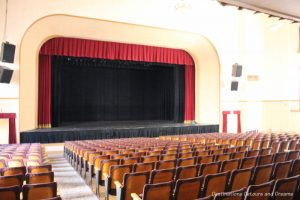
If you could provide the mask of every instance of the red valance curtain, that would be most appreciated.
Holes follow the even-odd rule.
[[[46,42],[41,48],[39,58],[39,78],[38,111],[38,124],[39,128],[51,127],[51,55],[66,56],[83,57],[107,59],[152,62],[157,62],[164,63],[185,65],[185,121],[190,121],[195,119],[195,72],[193,60],[189,54],[183,50],[149,46],[141,45],[119,43],[99,41],[70,38],[55,38]]]

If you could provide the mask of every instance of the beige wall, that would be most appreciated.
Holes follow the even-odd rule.
[[[239,11],[235,8],[229,6],[223,7],[215,1],[208,1],[190,0],[191,8],[184,11],[175,10],[174,0],[163,1],[159,0],[146,1],[134,0],[79,0],[75,1],[65,0],[56,1],[50,0],[9,0],[8,11],[6,40],[16,45],[15,64],[9,66],[15,70],[11,84],[0,84],[0,106],[8,112],[16,112],[22,123],[20,125],[21,130],[27,130],[36,127],[36,57],[40,44],[48,38],[56,35],[73,36],[85,38],[111,40],[119,42],[129,42],[162,46],[181,47],[188,50],[197,63],[196,80],[198,81],[196,87],[196,119],[200,122],[212,123],[219,122],[221,110],[233,110],[237,109],[242,111],[242,130],[278,128],[279,129],[300,129],[299,118],[299,113],[290,111],[291,106],[284,106],[280,103],[272,103],[285,101],[290,105],[292,100],[299,100],[299,76],[300,56],[296,52],[298,48],[298,24],[293,24],[285,20],[279,22],[276,18],[270,18],[263,14],[258,14],[245,10]],[[240,87],[238,92],[230,92],[231,72],[231,65],[236,62],[243,64],[243,76],[239,79]],[[55,25],[52,21],[48,26],[35,25],[44,22],[43,17],[56,14],[78,16],[80,20],[59,22]],[[124,22],[129,24],[121,24],[126,27],[121,29],[117,26],[103,29],[102,24],[106,19],[112,24]],[[0,0],[0,27],[4,26],[5,0]],[[259,81],[253,82],[247,80],[247,75],[259,75]],[[215,90],[211,93],[207,87],[217,87],[221,85],[218,95]],[[172,37],[170,38],[161,32],[171,33]],[[219,60],[214,52],[213,47],[215,47]],[[88,24],[83,18],[90,18]],[[95,21],[99,22],[95,26],[91,26]],[[4,33],[0,31],[0,41]],[[271,115],[274,120],[267,120]],[[25,59],[29,56],[30,63]],[[18,112],[20,106],[21,116]],[[188,43],[182,46],[182,42]],[[21,44],[24,49],[20,50]],[[64,29],[74,30],[72,32]],[[26,37],[30,32],[30,37]],[[1,124],[1,128],[6,126]]]

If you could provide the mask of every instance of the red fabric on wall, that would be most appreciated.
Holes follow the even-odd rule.
[[[237,133],[241,133],[241,124],[240,111],[234,111],[234,114],[237,114]]]
[[[227,115],[230,114],[230,111],[224,111],[222,112],[223,122],[223,127],[222,131],[223,133],[227,133]]]
[[[131,44],[118,43],[70,38],[55,38],[50,40],[49,40],[41,47],[39,65],[39,95],[38,118],[38,124],[40,128],[47,127],[51,124],[51,56],[54,55],[67,56],[96,58],[118,60],[123,60],[166,63],[185,65],[185,112],[184,121],[191,121],[195,119],[195,69],[192,57],[186,52],[184,50],[150,46]]]
[[[0,113],[0,119],[9,119],[9,144],[15,144],[16,142],[16,126],[15,122],[16,114],[14,113]]]

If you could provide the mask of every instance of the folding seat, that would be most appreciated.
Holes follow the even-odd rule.
[[[25,175],[26,184],[34,184],[47,183],[54,182],[54,172],[46,172],[42,173],[38,173],[34,174],[29,173]]]
[[[0,198],[4,200],[20,200],[20,194],[21,190],[20,186],[13,186],[9,187],[0,187]]]
[[[256,185],[268,182],[271,179],[273,170],[274,164],[270,164],[268,165],[263,165],[255,167],[254,170],[252,179],[251,184]]]
[[[144,186],[144,185],[149,183],[150,172],[140,172],[138,173],[128,173],[124,174],[122,184],[118,181],[115,181],[117,197],[118,200],[131,200],[131,193],[142,194]]]
[[[289,140],[287,141],[282,141],[281,144],[279,151],[280,152],[284,152],[289,149],[290,141]]]
[[[256,165],[257,161],[257,157],[247,157],[242,159],[241,158],[240,169],[242,169],[249,168],[257,166]]]
[[[105,177],[106,179],[105,174],[109,174],[109,172],[110,166],[115,165],[119,165],[120,161],[119,159],[116,159],[112,160],[101,160],[99,169],[96,169],[95,167],[96,181],[96,194],[98,194],[100,185],[104,185]]]
[[[261,149],[262,141],[260,140],[254,140],[252,146],[252,148],[250,149],[255,150],[260,150]]]
[[[206,150],[205,146],[201,145],[202,146],[197,146],[193,147],[195,152],[199,152],[204,151]]]
[[[287,178],[289,176],[292,163],[292,161],[288,161],[284,162],[280,162],[276,163],[275,164],[272,175],[272,179],[276,180],[278,179]]]
[[[175,180],[180,179],[192,178],[198,176],[200,165],[190,165],[192,166],[177,167],[176,170]]]
[[[239,139],[238,141],[237,139],[236,146],[237,147],[241,147],[245,145],[245,140],[241,139]]]
[[[292,200],[297,198],[297,192],[299,193],[298,189],[300,180],[300,176],[299,175],[291,177],[277,180],[276,180],[273,191],[273,200]]]
[[[236,146],[237,142],[237,139],[232,139],[231,138],[230,143],[232,146]]]
[[[172,160],[177,159],[177,154],[164,154],[160,155],[160,160]]]
[[[222,173],[214,174],[210,174],[205,177],[204,180],[203,187],[203,191],[201,195],[203,197],[218,193],[225,192],[227,187],[227,184],[229,180],[230,172],[224,172]]]
[[[241,159],[245,157],[246,153],[245,151],[241,152],[237,152],[231,153],[231,159]]]
[[[135,200],[168,200],[172,199],[173,192],[174,186],[174,181],[171,181],[169,182],[157,184],[146,184],[144,187],[142,195],[142,198],[140,198],[138,194],[134,193],[131,194],[132,199]]]
[[[145,156],[141,157],[141,162],[146,163],[151,162],[155,162],[159,161],[159,156]]]
[[[1,169],[1,175],[3,176],[7,176],[16,175],[20,174],[24,176],[26,173],[26,167],[22,166],[24,167],[17,167],[5,168]]]
[[[209,174],[217,174],[219,171],[221,164],[221,162],[212,162],[214,163],[210,163],[202,164],[200,165],[199,176],[205,176]]]
[[[4,176],[0,176],[0,187],[7,187],[16,186],[16,185],[21,187],[23,184],[23,175],[19,174],[20,175]]]
[[[221,163],[220,172],[231,171],[239,168],[240,163],[240,159],[231,159],[233,160],[228,160],[224,161]]]
[[[200,164],[210,163],[214,161],[214,156],[212,155],[208,155],[210,156],[201,156],[197,158],[197,162],[195,163]]]
[[[290,141],[289,150],[296,150],[296,146],[299,142],[299,140],[292,140]]]
[[[237,148],[235,147],[229,147],[231,148],[227,148],[224,152],[225,153],[233,153],[237,151]]]
[[[174,160],[161,160],[157,162],[156,163],[156,169],[168,169],[175,168],[177,164],[177,160],[176,159]]]
[[[262,149],[269,148],[271,144],[271,140],[263,140],[261,146]]]
[[[31,166],[27,167],[28,173],[39,173],[48,172],[52,171],[52,165],[41,165],[37,166]]]
[[[272,154],[268,155],[258,156],[257,166],[272,164],[273,163],[273,159],[274,155]]]
[[[29,184],[23,185],[22,189],[23,193],[23,200],[37,200],[50,198],[58,196],[57,195],[57,183],[55,182],[50,182],[52,183],[34,184]]]
[[[129,157],[138,157],[139,158],[143,156],[146,156],[146,152],[137,152],[129,154]]]
[[[213,200],[244,200],[244,197],[247,189],[246,187],[238,190],[215,194]]]
[[[149,156],[159,156],[164,152],[162,151],[151,151],[146,154]]]
[[[194,153],[195,152],[188,152],[182,153],[182,152],[178,154],[178,158],[189,158],[193,157]]]
[[[169,149],[165,149],[164,153],[167,154],[177,154],[178,153],[177,149],[171,149],[173,148]]]
[[[196,157],[193,157],[189,158],[183,158],[177,159],[177,166],[187,166],[194,165],[196,160]]]
[[[275,154],[276,153],[280,152],[282,142],[273,142],[271,148],[271,153]]]
[[[249,150],[251,151],[247,151],[246,156],[247,157],[249,157],[258,156],[260,152],[260,150]]]
[[[124,174],[133,172],[132,171],[132,165],[112,165],[111,167],[110,165],[109,173],[104,173],[105,181],[105,199],[107,200],[109,199],[109,195],[116,195],[116,186],[114,183],[115,181],[122,182]]]
[[[287,154],[286,161],[293,160],[295,160],[299,158],[300,152],[300,151],[295,150],[293,151],[289,151]]]
[[[155,170],[155,162],[151,162],[147,163],[137,163],[133,165],[133,172],[151,172],[154,168]]]
[[[272,199],[272,195],[271,194],[273,190],[274,186],[274,181],[272,181],[258,185],[250,185],[247,190],[245,198],[245,200],[258,200],[256,199],[263,200],[268,200]]]
[[[217,161],[215,162],[219,161],[223,161],[230,160],[231,154],[229,153],[225,154],[215,155],[214,157],[214,161]]]
[[[290,176],[293,176],[300,175],[300,159],[295,159],[297,160],[293,160],[292,163],[291,169],[290,172]]]
[[[273,163],[282,162],[284,162],[286,160],[287,154],[288,153],[282,152],[278,152],[280,153],[275,153],[273,159]]]
[[[230,181],[228,185],[228,190],[226,191],[232,191],[241,189],[246,187],[250,184],[252,175],[254,170],[254,168],[247,168],[245,169],[239,169],[233,170],[230,177]]]
[[[175,174],[176,170],[175,168],[171,169],[167,169],[157,170],[152,170],[152,172],[150,176],[150,184],[160,183],[165,182],[173,181],[174,179]]]
[[[216,150],[211,150],[210,155],[217,155],[225,153],[224,152],[224,150],[222,149],[214,149]]]
[[[177,180],[176,183],[174,194],[174,199],[172,200],[193,200],[201,197],[201,189],[203,184],[204,178],[203,176],[199,176],[201,177],[197,177],[182,179]]]
[[[122,150],[121,153],[124,154],[129,154],[127,155],[134,153],[135,153],[135,149],[124,149],[126,150]]]
[[[92,184],[92,177],[96,174],[94,173],[98,170],[100,170],[101,162],[103,160],[109,160],[110,156],[108,155],[99,155],[95,156],[91,156],[92,160],[93,158],[92,162],[90,162],[88,163],[89,175],[89,184]]]
[[[245,152],[249,151],[250,147],[248,146],[242,145],[244,146],[241,146],[237,147],[237,152]]]

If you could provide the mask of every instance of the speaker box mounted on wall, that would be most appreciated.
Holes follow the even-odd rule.
[[[1,48],[1,61],[3,62],[10,63],[14,63],[15,47],[15,45],[11,44],[8,42],[3,42]]]
[[[12,76],[13,72],[14,71],[6,67],[2,66],[0,66],[0,83],[10,83]]]
[[[235,77],[241,77],[242,73],[242,65],[239,65],[238,63],[234,63],[236,64],[233,64],[232,69],[232,76]]]
[[[237,91],[238,89],[238,81],[232,81],[231,84],[231,91]]]

